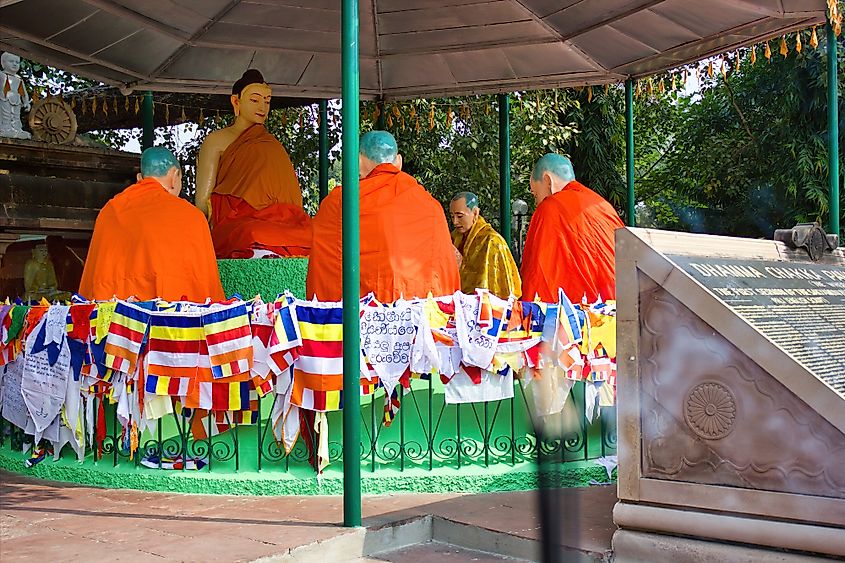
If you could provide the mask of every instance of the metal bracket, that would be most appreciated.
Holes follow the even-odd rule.
[[[774,240],[781,242],[793,249],[802,248],[807,252],[810,258],[814,261],[818,261],[826,251],[831,252],[837,248],[838,244],[838,236],[833,234],[826,234],[824,230],[819,223],[801,223],[790,229],[777,229],[774,234]]]

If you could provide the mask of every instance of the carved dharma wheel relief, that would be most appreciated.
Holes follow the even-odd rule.
[[[725,437],[732,431],[736,417],[736,401],[732,392],[724,385],[714,382],[704,382],[691,389],[687,395],[684,408],[684,417],[687,424],[692,431],[700,437],[709,440],[717,440]]]
[[[28,121],[34,137],[39,141],[56,144],[67,144],[72,142],[76,135],[77,129],[77,121],[74,113],[70,106],[59,98],[50,97],[34,103]]]

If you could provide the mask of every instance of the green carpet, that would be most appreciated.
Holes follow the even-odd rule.
[[[306,298],[305,291],[305,283],[307,272],[308,258],[282,258],[278,259],[234,259],[218,260],[218,267],[222,284],[227,298],[236,294],[247,300],[259,295],[266,301],[274,300],[276,295],[286,290],[290,290],[295,296],[302,299]]]

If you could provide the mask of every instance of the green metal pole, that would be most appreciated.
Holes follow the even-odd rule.
[[[826,27],[827,35],[827,53],[828,63],[827,67],[828,91],[828,157],[829,179],[829,230],[831,234],[840,235],[840,211],[839,207],[840,193],[839,155],[838,136],[839,129],[838,108],[838,76],[837,72],[838,42],[829,20]]]
[[[328,194],[329,159],[328,158],[329,149],[328,134],[328,119],[327,100],[321,100],[319,103],[320,123],[319,132],[319,198],[321,202]]]
[[[510,143],[509,94],[498,94],[499,120],[499,163],[500,185],[500,232],[510,247],[512,243],[511,212]]]
[[[627,222],[629,226],[636,226],[635,210],[636,200],[635,202],[634,155],[634,133],[633,92],[633,79],[628,78],[625,83],[625,103],[626,135],[626,162],[627,184]]]
[[[143,95],[142,114],[142,150],[146,150],[154,145],[154,109],[152,92],[148,91]]]
[[[377,105],[379,112],[376,123],[375,130],[386,130],[386,120],[385,109],[383,100],[377,101]]]
[[[356,527],[361,525],[360,434],[360,340],[359,317],[360,279],[359,185],[359,33],[358,0],[343,0],[342,5],[342,248],[343,341],[343,367],[344,371],[343,418],[344,521],[344,526]]]

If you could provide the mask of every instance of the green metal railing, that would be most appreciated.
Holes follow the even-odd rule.
[[[534,461],[539,454],[564,462],[583,461],[614,454],[616,450],[615,407],[595,407],[599,416],[590,423],[585,419],[584,384],[579,382],[571,390],[567,406],[575,423],[561,437],[538,442],[532,417],[531,397],[520,382],[515,383],[513,398],[481,403],[447,404],[435,381],[413,380],[412,389],[401,392],[401,407],[390,427],[383,424],[383,392],[364,397],[360,413],[359,463],[353,465],[373,475],[386,469],[402,472],[413,469],[433,471],[443,467],[458,469],[469,466],[517,465]],[[288,472],[297,467],[308,468],[310,454],[304,433],[313,445],[317,440],[312,427],[302,427],[303,434],[289,454],[275,441],[269,416],[274,402],[283,400],[281,396],[271,394],[260,399],[260,416],[256,424],[242,424],[226,419],[231,429],[216,435],[212,432],[218,421],[210,414],[199,418],[198,411],[173,412],[157,422],[154,431],[139,435],[138,451],[132,457],[114,406],[105,401],[107,435],[102,440],[100,457],[96,445],[87,449],[86,460],[102,464],[139,466],[143,457],[161,461],[162,457],[203,460],[206,464],[201,471],[238,471]],[[343,426],[341,413],[330,413],[329,458],[332,464],[343,462]],[[11,449],[20,451],[22,444],[33,439],[6,421],[0,421],[0,446],[11,440]],[[200,421],[207,432],[208,438],[193,439],[191,428]],[[93,428],[98,427],[99,397],[91,397],[95,402]],[[76,457],[70,447],[65,447],[63,457]]]

